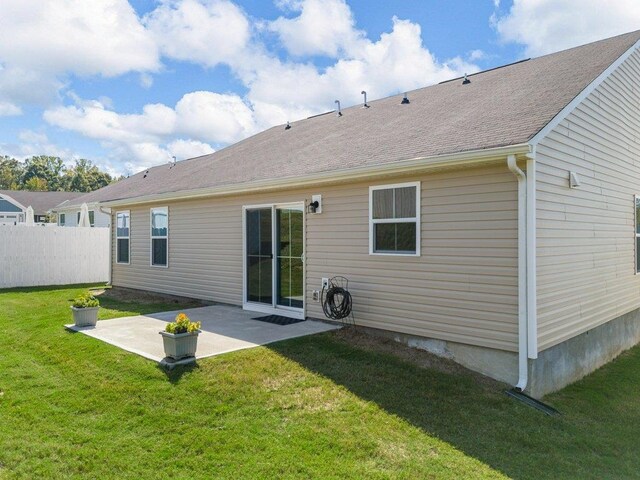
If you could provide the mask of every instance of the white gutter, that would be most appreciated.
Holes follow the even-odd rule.
[[[108,280],[107,285],[112,285],[112,275],[113,253],[113,223],[111,213],[111,209],[109,208],[105,209],[104,207],[98,206],[98,208],[101,213],[109,215],[109,257],[108,276]]]
[[[99,204],[106,206],[119,206],[148,203],[171,200],[180,200],[196,198],[249,193],[295,187],[314,186],[325,184],[366,179],[370,177],[393,174],[414,173],[420,170],[430,170],[454,166],[462,166],[487,162],[495,162],[502,161],[507,154],[526,154],[530,152],[529,143],[450,154],[416,158],[380,165],[352,168],[341,171],[334,171],[315,173],[297,177],[262,180],[225,186],[162,193],[103,202]]]
[[[528,179],[524,172],[518,167],[516,157],[513,153],[507,156],[507,165],[510,171],[516,176],[518,183],[518,373],[519,377],[518,382],[515,388],[520,391],[525,390],[528,382],[528,309],[529,304],[528,299],[528,271],[527,266],[528,254],[527,243],[528,239],[527,230],[527,187]]]

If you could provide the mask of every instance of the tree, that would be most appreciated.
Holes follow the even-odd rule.
[[[84,192],[88,192],[96,190],[112,183],[113,179],[108,173],[100,171],[99,168],[90,161],[85,159],[76,160],[75,166],[66,169],[62,184],[67,191]]]
[[[48,185],[47,181],[42,178],[36,177],[31,177],[23,186],[25,190],[36,191],[49,191]]]
[[[11,157],[0,155],[0,189],[18,190],[23,189],[35,191],[61,191],[90,192],[120,180],[125,177],[115,178],[101,170],[89,160],[85,159],[76,160],[75,165],[71,167],[66,167],[62,159],[58,157],[41,155],[28,158],[23,163]]]
[[[50,191],[55,191],[64,189],[61,180],[65,168],[64,163],[59,157],[41,155],[29,158],[25,161],[24,172],[22,178],[22,184],[25,188],[33,178],[38,178],[46,182],[46,188]]]
[[[24,171],[22,163],[15,159],[8,156],[0,156],[0,189],[14,190],[19,189],[21,185],[21,181]]]

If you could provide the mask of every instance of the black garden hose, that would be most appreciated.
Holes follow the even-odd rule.
[[[341,320],[346,318],[351,314],[352,308],[352,297],[348,290],[339,286],[330,284],[330,285],[327,289],[323,288],[322,293],[322,307],[326,317],[335,320]]]

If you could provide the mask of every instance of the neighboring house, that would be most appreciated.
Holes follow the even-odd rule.
[[[15,224],[24,223],[26,211],[30,205],[34,211],[34,220],[37,224],[46,222],[47,215],[50,210],[61,202],[69,201],[82,195],[82,193],[74,192],[38,192],[23,190],[0,190],[0,224]]]
[[[490,70],[407,93],[407,102],[396,96],[370,102],[370,108],[357,106],[270,129],[209,155],[153,168],[68,203],[97,202],[111,208],[114,222],[112,284],[239,305],[246,309],[302,317],[325,318],[316,296],[324,278],[342,275],[349,279],[356,324],[389,332],[391,337],[435,352],[539,396],[574,381],[640,340],[640,223],[640,111],[640,31],[568,50]],[[319,200],[319,208],[312,214],[312,201]]]
[[[75,227],[78,226],[80,219],[80,205],[76,205],[72,199],[61,203],[50,210],[57,215],[59,226]],[[88,203],[89,213],[89,219],[91,227],[110,227],[110,218],[109,209],[102,208],[102,211],[96,203]],[[69,205],[74,204],[73,207]]]

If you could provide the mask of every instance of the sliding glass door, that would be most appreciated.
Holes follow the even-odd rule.
[[[303,315],[304,299],[304,214],[304,204],[299,204],[245,207],[245,308],[268,312],[297,316]]]
[[[276,207],[276,261],[277,305],[295,308],[303,308],[303,212],[302,207]]]
[[[271,305],[273,301],[273,253],[272,230],[272,209],[268,208],[246,209],[246,301]]]

